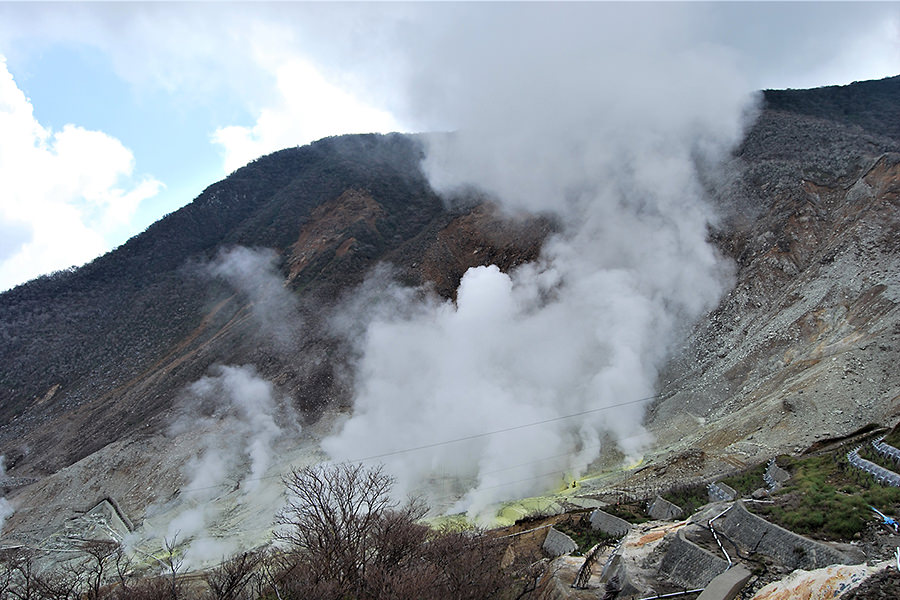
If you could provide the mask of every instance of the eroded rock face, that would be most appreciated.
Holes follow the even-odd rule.
[[[797,570],[784,579],[769,584],[761,589],[753,596],[751,600],[786,600],[798,598],[837,598],[855,588],[873,574],[878,571],[880,567],[870,567],[866,565],[835,565],[811,571]]]
[[[721,250],[735,265],[735,284],[716,310],[692,329],[688,341],[659,379],[663,399],[649,415],[660,442],[679,452],[691,447],[719,456],[734,466],[760,461],[775,453],[808,446],[817,439],[845,435],[871,422],[892,423],[900,410],[900,385],[893,367],[900,356],[900,251],[900,158],[897,141],[834,122],[789,112],[765,111],[750,132],[732,166],[740,174],[717,194],[726,216],[714,239]]]
[[[291,398],[309,422],[349,401],[351,347],[331,330],[327,319],[377,264],[388,263],[393,277],[408,285],[426,286],[451,299],[466,268],[497,263],[504,270],[535,259],[553,224],[542,218],[509,218],[476,201],[448,206],[431,190],[419,168],[421,152],[415,138],[391,135],[334,138],[264,157],[209,188],[190,205],[170,215],[118,249],[82,269],[37,280],[0,296],[0,421],[0,449],[14,475],[48,475],[115,441],[164,430],[180,392],[217,364],[252,364]],[[235,287],[206,267],[225,251],[236,247],[263,248],[273,259],[265,266],[296,299],[289,310],[276,311],[277,324],[265,329],[256,318],[260,302],[251,288]],[[273,344],[275,326],[288,341]]]
[[[6,455],[11,477],[44,476],[81,461],[101,465],[115,455],[113,443],[165,451],[163,437],[173,404],[185,386],[205,375],[213,364],[252,364],[301,410],[308,426],[329,409],[345,409],[350,395],[347,361],[353,352],[325,326],[329,313],[378,263],[389,263],[399,282],[429,288],[451,300],[462,275],[469,267],[495,264],[505,271],[536,258],[555,225],[542,217],[512,220],[477,200],[448,207],[432,192],[420,170],[421,150],[413,138],[394,135],[336,138],[266,156],[207,189],[193,204],[172,214],[114,252],[77,271],[55,275],[0,295],[0,452]],[[662,398],[646,417],[660,447],[671,455],[645,471],[648,477],[690,478],[767,459],[775,453],[805,447],[820,437],[844,435],[870,422],[892,423],[900,410],[900,207],[900,145],[893,124],[900,100],[891,95],[890,115],[872,110],[859,125],[844,114],[783,97],[763,111],[724,173],[708,179],[709,194],[721,217],[709,236],[733,266],[734,285],[707,319],[685,326],[685,343],[658,378]],[[235,246],[268,247],[283,286],[298,298],[296,343],[288,352],[267,343],[253,317],[254,299],[214,278],[196,278],[198,265],[212,261],[221,249]],[[128,513],[142,511],[141,502],[164,501],[151,494],[135,496],[134,481],[153,472],[149,463],[137,463],[101,477]],[[57,477],[42,484],[60,496],[77,498],[79,492]],[[177,465],[168,465],[170,487],[176,488]]]

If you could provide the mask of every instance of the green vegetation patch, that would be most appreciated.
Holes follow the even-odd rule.
[[[683,510],[684,515],[689,515],[693,513],[702,506],[709,503],[708,495],[707,484],[701,482],[674,487],[661,494],[663,498],[679,507]]]
[[[896,447],[900,448],[900,425],[898,425],[889,432],[885,437],[883,441],[888,444]]]
[[[709,503],[708,484],[703,482],[696,482],[671,488],[660,495],[665,499],[683,509],[685,515],[690,515],[703,506]],[[766,485],[763,478],[767,465],[763,463],[736,473],[718,480],[734,489],[741,496],[748,496],[754,491]]]
[[[867,524],[874,521],[876,516],[870,508],[870,504],[888,515],[896,515],[900,506],[900,489],[880,485],[872,477],[853,467],[847,462],[843,450],[835,453],[800,458],[778,457],[779,465],[791,471],[792,477],[780,491],[774,495],[774,504],[752,504],[748,506],[751,510],[792,531],[813,537],[830,540],[847,540],[864,530]]]
[[[642,504],[638,502],[630,502],[628,503],[623,503],[607,505],[601,509],[602,511],[627,521],[632,524],[638,524],[646,522],[650,520],[650,518]]]
[[[567,535],[575,541],[578,547],[574,555],[585,555],[595,544],[612,545],[616,544],[619,538],[613,535],[597,530],[594,530],[587,515],[580,515],[557,523],[554,527]]]
[[[762,463],[755,466],[724,478],[721,481],[735,490],[742,496],[748,496],[758,489],[766,486],[763,476],[767,468],[767,463]]]

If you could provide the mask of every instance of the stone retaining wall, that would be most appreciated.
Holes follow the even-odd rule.
[[[650,507],[648,513],[651,518],[658,520],[673,520],[680,519],[683,514],[683,509],[674,504],[657,495]]]
[[[624,520],[598,509],[591,512],[590,519],[592,529],[601,531],[607,534],[619,537],[624,536],[631,529],[631,524]]]
[[[660,573],[676,584],[690,589],[704,587],[717,576],[727,570],[729,566],[727,561],[705,550],[684,537],[683,530],[679,529],[673,536],[660,564]]]
[[[556,557],[569,554],[573,552],[577,549],[577,544],[568,536],[552,527],[550,527],[542,547],[549,556]]]
[[[830,547],[799,535],[771,523],[747,510],[740,500],[726,513],[714,522],[714,527],[735,543],[745,552],[756,552],[770,557],[790,568],[815,569],[838,563],[851,564],[859,562],[849,556]]]

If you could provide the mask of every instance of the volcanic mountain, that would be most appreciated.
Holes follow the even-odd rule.
[[[493,264],[506,271],[536,259],[559,225],[549,216],[508,215],[474,192],[447,201],[434,193],[422,171],[423,139],[393,134],[342,136],[264,156],[207,188],[199,197],[108,254],[83,267],[42,277],[0,295],[0,453],[5,454],[10,494],[24,506],[41,502],[59,509],[117,495],[121,510],[139,522],[149,505],[177,492],[177,481],[148,492],[133,491],[142,480],[179,467],[155,456],[175,452],[165,436],[183,391],[218,365],[253,365],[310,428],[349,408],[353,381],[350,373],[356,350],[330,326],[337,308],[351,301],[374,269],[415,290],[452,300],[467,268]],[[734,266],[733,287],[710,314],[686,331],[685,344],[672,355],[657,385],[660,395],[645,419],[658,440],[648,476],[680,477],[763,460],[777,452],[803,448],[816,440],[845,435],[871,422],[893,424],[900,409],[900,242],[900,77],[839,87],[763,92],[759,114],[719,175],[703,182],[720,217],[708,237]],[[24,537],[34,524],[24,511],[7,522],[11,531]],[[283,295],[288,300],[267,311],[266,302]]]
[[[206,189],[194,202],[167,216],[119,248],[81,268],[54,273],[0,295],[0,365],[0,415],[7,468],[36,476],[53,472],[114,441],[160,427],[178,391],[218,363],[254,364],[264,377],[277,382],[309,419],[324,407],[347,403],[347,383],[337,376],[348,350],[319,326],[330,309],[378,263],[390,264],[394,276],[410,285],[431,284],[439,295],[452,296],[462,274],[471,266],[493,264],[507,269],[535,258],[552,225],[547,219],[509,220],[474,200],[449,208],[431,190],[418,166],[423,154],[417,139],[396,134],[333,137],[305,147],[288,149],[259,159]],[[289,331],[303,323],[302,334],[276,344],[252,317],[259,289],[237,289],[201,267],[234,246],[272,249],[274,265],[297,304],[281,308],[279,328]]]

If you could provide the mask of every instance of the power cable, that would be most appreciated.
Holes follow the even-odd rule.
[[[462,437],[400,450],[393,451],[352,460],[342,461],[348,463],[365,462],[371,460],[427,449],[464,441],[469,441],[494,435],[559,421],[616,408],[653,400],[659,397],[658,395],[624,402],[561,416],[491,431]]]
[[[341,461],[334,464],[350,464],[367,462],[373,460],[435,448],[465,441],[469,441],[555,422],[626,406],[632,405],[657,399],[659,394],[638,399],[622,402],[601,407],[518,425],[442,441],[368,456],[360,458]],[[183,488],[179,491],[184,492],[200,491],[236,485],[232,482],[206,486]],[[278,478],[282,477],[281,473],[276,475],[268,475],[252,478],[242,479],[239,483]]]

